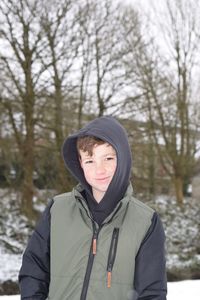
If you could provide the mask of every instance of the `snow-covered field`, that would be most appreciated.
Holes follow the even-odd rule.
[[[195,300],[199,300],[200,298],[200,280],[188,280],[186,281],[174,282],[168,283],[168,293],[167,300],[190,300],[188,299]]]
[[[193,280],[191,281],[184,281],[168,283],[168,293],[167,300],[190,300],[188,299],[195,300],[199,300],[200,298],[200,280]],[[20,296],[18,295],[14,296],[0,296],[0,299],[3,300],[20,300]]]

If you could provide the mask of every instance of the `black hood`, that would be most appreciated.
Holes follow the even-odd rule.
[[[123,197],[129,184],[130,178],[132,160],[130,147],[128,141],[127,134],[125,130],[117,120],[112,117],[100,117],[90,122],[84,127],[76,133],[68,137],[65,141],[63,147],[63,155],[66,166],[72,174],[83,187],[86,193],[87,202],[93,216],[96,221],[100,223],[111,213],[117,204]],[[76,147],[77,137],[81,137],[83,136],[93,136],[99,138],[112,145],[116,152],[117,156],[117,167],[114,176],[102,200],[98,204],[93,197],[90,185],[86,181],[81,167],[79,161],[78,153]]]

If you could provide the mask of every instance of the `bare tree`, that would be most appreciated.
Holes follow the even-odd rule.
[[[43,84],[47,93],[46,100],[48,99],[48,115],[46,120],[42,117],[41,123],[48,128],[55,136],[55,140],[51,143],[51,147],[57,154],[57,169],[58,167],[57,183],[58,189],[61,190],[68,188],[70,181],[66,176],[66,172],[60,152],[65,135],[67,135],[69,131],[71,116],[73,112],[72,109],[72,93],[74,89],[72,78],[74,77],[72,69],[77,59],[79,42],[78,39],[77,5],[77,1],[67,0],[69,1],[59,1],[55,7],[54,3],[46,1],[42,8],[42,11],[40,15],[40,24],[44,34],[44,38],[46,42],[46,47],[41,56],[41,63],[48,73]],[[52,118],[48,118],[50,114]],[[68,129],[66,133],[66,128]]]
[[[148,31],[147,26],[143,24],[139,14],[135,8],[130,6],[124,6],[121,16],[121,39],[123,42],[123,54],[122,59],[125,76],[124,80],[126,84],[125,95],[125,100],[122,107],[124,112],[132,122],[132,125],[129,129],[130,138],[133,139],[133,152],[136,157],[133,170],[134,182],[136,190],[144,191],[144,189],[150,198],[154,194],[156,189],[155,184],[155,177],[156,175],[154,145],[152,135],[149,129],[149,122],[144,123],[145,118],[141,115],[141,102],[146,93],[142,86],[141,75],[139,65],[142,64],[142,53],[144,53],[151,43],[151,39],[144,40],[143,31]],[[142,177],[142,183],[143,189],[140,183]],[[133,124],[137,124],[137,126],[133,126]],[[145,130],[145,136],[143,135]]]
[[[88,2],[84,3],[84,4],[80,2],[79,7],[78,17],[79,31],[79,36],[80,42],[78,51],[79,63],[80,67],[79,70],[78,81],[77,85],[79,86],[79,90],[78,113],[78,128],[82,127],[83,118],[83,114],[88,112],[87,105],[88,104],[91,92],[91,87],[90,83],[91,79],[91,75],[93,60],[93,52],[92,37],[90,29],[90,22],[91,24],[90,14],[87,13],[90,9],[90,3]]]
[[[143,91],[144,95],[141,102],[140,110],[150,125],[150,133],[153,135],[156,149],[163,167],[167,173],[172,179],[175,187],[177,202],[182,205],[183,199],[183,190],[184,182],[190,179],[194,166],[198,135],[199,125],[199,120],[195,109],[199,99],[196,88],[198,84],[196,77],[199,72],[199,61],[198,57],[199,49],[199,3],[192,1],[177,0],[175,1],[166,1],[166,6],[163,14],[158,14],[159,21],[155,26],[156,18],[154,14],[154,30],[160,38],[161,43],[156,43],[157,39],[152,39],[152,46],[144,47],[137,57],[137,64],[139,88]],[[144,33],[144,40],[148,39]],[[159,23],[160,27],[155,27]]]
[[[23,169],[22,204],[22,210],[28,217],[33,218],[33,213],[32,199],[34,194],[33,175],[34,167],[35,129],[35,125],[37,98],[37,83],[42,72],[38,65],[37,52],[41,42],[41,33],[40,29],[36,24],[36,18],[38,6],[36,1],[20,1],[10,0],[6,1],[2,0],[0,4],[0,11],[1,17],[0,30],[1,46],[0,62],[3,69],[2,74],[3,78],[2,89],[1,102],[6,110],[15,138],[16,142],[21,158]]]
[[[92,98],[93,112],[99,116],[100,116],[111,111],[110,108],[117,105],[120,101],[117,97],[124,84],[124,74],[122,70],[122,43],[120,40],[120,9],[119,5],[113,4],[113,1],[102,1],[100,2],[92,0],[88,0],[82,9],[85,14],[87,23],[81,23],[89,42],[86,47],[89,47],[85,53],[90,54],[89,63],[91,64],[89,80],[90,96]]]

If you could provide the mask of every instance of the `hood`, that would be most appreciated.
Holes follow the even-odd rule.
[[[126,131],[118,121],[112,117],[101,117],[93,120],[80,130],[66,139],[63,145],[63,156],[65,164],[71,173],[75,178],[83,187],[86,193],[89,207],[94,217],[96,216],[100,223],[110,214],[117,204],[124,196],[130,181],[131,167],[132,161],[130,148]],[[93,197],[91,188],[85,179],[81,166],[80,166],[78,154],[76,147],[77,137],[88,136],[88,135],[97,137],[112,145],[116,152],[117,156],[117,167],[114,176],[102,200],[98,204]]]

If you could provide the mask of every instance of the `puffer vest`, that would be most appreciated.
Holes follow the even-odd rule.
[[[154,211],[139,201],[132,197],[132,186],[129,187],[125,196],[118,204],[112,214],[108,216],[100,227],[93,221],[85,201],[80,192],[82,187],[78,186],[71,193],[67,193],[56,196],[51,211],[51,278],[50,282],[49,295],[47,299],[56,300],[116,300],[135,299],[135,292],[133,288],[135,264],[135,258],[142,242],[151,224],[151,221]]]

